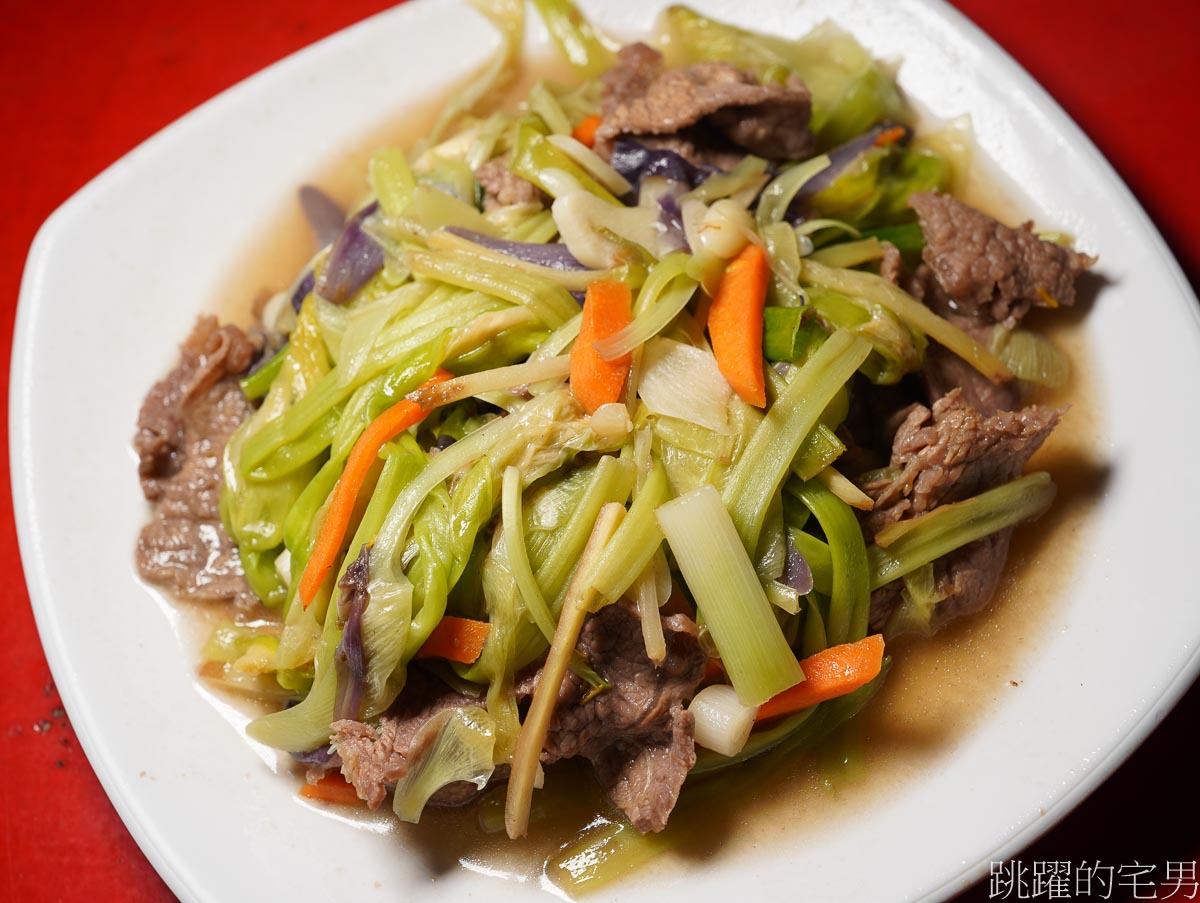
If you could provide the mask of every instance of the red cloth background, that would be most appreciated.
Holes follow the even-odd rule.
[[[5,3],[0,28],[0,121],[4,129],[0,153],[0,373],[8,374],[13,318],[25,255],[37,227],[54,209],[105,167],[196,105],[294,50],[391,5],[387,0],[207,0],[201,3],[158,3],[153,0],[46,0],[40,3]],[[1109,157],[1162,230],[1195,286],[1200,284],[1200,232],[1195,225],[1200,192],[1198,92],[1200,85],[1200,11],[1193,0],[1151,0],[1137,4],[1097,4],[1092,0],[958,0],[956,5],[1008,50],[1049,90]],[[0,900],[91,900],[160,901],[173,898],[119,821],[77,743],[56,692],[37,636],[17,551],[9,480],[0,482],[0,599],[6,623],[0,716]],[[1200,857],[1200,825],[1194,806],[1200,795],[1200,770],[1194,766],[1194,726],[1200,719],[1200,686],[1195,688],[1111,780],[1020,858],[1024,861],[1059,860],[1155,864],[1161,877],[1166,862],[1190,862]],[[989,899],[985,883],[965,892],[964,902]],[[8,469],[8,441],[0,445],[0,468]],[[1129,888],[1112,893],[1111,900],[1132,900]]]

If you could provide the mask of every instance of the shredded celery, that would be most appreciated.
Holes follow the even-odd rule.
[[[809,359],[772,406],[742,454],[729,471],[722,495],[745,548],[751,551],[756,546],[769,499],[777,492],[806,436],[816,424],[824,408],[866,358],[870,350],[869,342],[840,330],[828,339]]]

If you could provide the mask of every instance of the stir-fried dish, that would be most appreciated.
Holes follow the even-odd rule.
[[[664,11],[652,43],[612,44],[562,0],[533,3],[580,76],[572,85],[538,81],[515,111],[477,112],[514,65],[524,27],[521,2],[486,7],[505,39],[498,55],[412,149],[380,148],[370,160],[367,197],[348,215],[315,188],[300,193],[321,248],[292,285],[269,302],[250,331],[201,317],[173,369],[145,399],[135,440],[143,489],[155,508],[136,549],[141,574],[187,598],[228,606],[229,617],[203,648],[202,676],[275,704],[247,732],[302,762],[311,798],[391,806],[400,819],[416,823],[427,806],[466,806],[486,792],[511,838],[530,833],[533,801],[560,791],[553,762],[586,758],[614,811],[641,835],[662,831],[684,789],[773,749],[800,751],[855,714],[886,676],[893,636],[930,632],[987,605],[999,581],[1014,527],[1045,512],[1056,491],[1048,473],[1023,470],[1065,412],[1029,403],[1032,391],[1066,381],[1067,358],[1022,322],[1030,309],[1072,305],[1077,274],[1094,262],[1058,236],[1003,224],[958,199],[969,144],[959,129],[920,133],[892,78],[847,34],[827,24],[796,41],[750,33],[675,7]]]

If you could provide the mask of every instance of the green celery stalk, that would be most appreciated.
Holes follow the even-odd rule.
[[[576,484],[573,491],[560,500],[570,503],[570,513],[565,523],[543,533],[538,542],[532,534],[530,520],[540,515],[537,504],[529,506],[526,512],[526,532],[531,560],[537,581],[555,616],[561,610],[562,596],[602,508],[612,502],[624,504],[632,491],[636,475],[634,461],[605,454],[590,472],[585,471],[575,478],[583,487],[581,492]],[[537,628],[530,625],[519,634],[515,666],[519,668],[534,660],[545,651],[547,645]]]
[[[614,58],[612,42],[597,31],[570,0],[533,0],[533,4],[554,41],[569,62],[585,77],[596,77],[611,67]]]
[[[403,150],[396,148],[382,148],[374,152],[369,163],[369,181],[372,191],[386,215],[394,217],[402,215],[411,201],[416,182]]]
[[[742,547],[734,524],[717,491],[708,484],[660,506],[656,513],[659,524],[742,703],[753,707],[805,679],[798,662],[787,643],[746,550]]]
[[[756,219],[759,229],[782,221],[790,204],[804,184],[831,165],[828,155],[820,155],[787,169],[773,179],[763,190],[759,197],[756,209]]]
[[[830,646],[856,641],[866,635],[870,603],[870,572],[865,542],[853,509],[815,479],[798,487],[798,496],[815,516],[827,538],[832,567],[832,586],[830,610],[826,626],[827,640]]]
[[[315,660],[316,676],[308,695],[297,705],[255,719],[246,726],[246,733],[254,740],[276,749],[291,752],[303,752],[315,749],[328,743],[336,693],[336,670],[334,666],[334,655],[342,636],[342,630],[337,624],[337,618],[327,618],[319,642]]]
[[[288,354],[288,347],[286,343],[265,363],[257,370],[239,380],[239,384],[246,398],[250,400],[255,400],[266,395],[271,385],[282,369],[282,365]]]
[[[593,572],[591,585],[598,595],[609,602],[616,602],[641,575],[661,546],[662,534],[655,516],[656,509],[670,499],[671,493],[665,468],[657,459],[630,506],[629,512],[606,547]]]
[[[853,267],[883,257],[883,249],[878,239],[874,237],[867,237],[855,241],[841,242],[821,248],[808,255],[807,260],[817,262],[826,266],[842,268]]]
[[[870,586],[874,589],[902,577],[960,547],[998,531],[1036,517],[1048,509],[1057,491],[1048,472],[1034,472],[960,502],[942,505],[910,520],[896,523],[876,537],[876,544],[867,550],[871,573]],[[886,549],[878,543],[887,542]]]
[[[566,289],[552,281],[534,277],[512,266],[485,259],[478,255],[462,251],[424,251],[415,249],[409,252],[408,261],[413,274],[479,292],[528,308],[542,322],[552,328],[559,326],[578,313],[578,305]]]
[[[816,426],[809,432],[791,466],[791,471],[802,480],[811,479],[835,461],[845,450],[845,446],[832,429],[823,422],[818,422]]]
[[[510,169],[515,173],[536,185],[550,196],[557,198],[562,192],[563,182],[583,189],[609,203],[619,207],[624,206],[609,191],[564,152],[546,140],[546,136],[527,119],[518,124]]]
[[[838,330],[829,338],[802,367],[772,405],[743,452],[726,475],[723,497],[746,550],[755,549],[769,499],[778,491],[807,435],[816,424],[825,408],[870,353],[871,347],[866,340]]]
[[[828,267],[806,258],[802,262],[802,278],[806,281],[878,304],[893,313],[905,324],[924,333],[961,357],[990,379],[997,381],[1008,379],[1013,375],[993,353],[965,333],[896,286],[876,274]]]
[[[866,237],[873,237],[882,242],[886,241],[892,244],[903,253],[919,252],[925,247],[924,235],[919,224],[915,223],[896,225],[863,230],[862,235]]]

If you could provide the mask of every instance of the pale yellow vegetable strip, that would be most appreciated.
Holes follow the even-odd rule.
[[[609,503],[602,508],[566,594],[552,643],[527,715],[519,735],[512,763],[506,800],[505,825],[507,834],[512,840],[527,835],[532,792],[542,750],[563,679],[567,671],[594,593],[590,588],[590,572],[601,551],[616,529],[625,513],[624,507],[618,503]]]
[[[873,500],[856,485],[831,465],[818,472],[816,479],[843,501],[852,507],[865,511],[873,510]]]
[[[549,642],[553,642],[555,630],[555,621],[533,573],[525,542],[521,490],[521,477],[519,468],[511,464],[505,470],[502,480],[502,528],[509,569],[526,610]]]
[[[648,659],[657,666],[663,662],[666,656],[665,638],[659,608],[661,601],[658,597],[656,574],[656,562],[652,560],[645,568],[635,583],[633,588],[642,628],[642,633]],[[655,554],[662,555],[661,547]]]
[[[1012,374],[996,355],[961,330],[892,283],[872,273],[828,267],[805,257],[801,262],[801,279],[808,282],[878,303],[893,313],[905,324],[924,333],[969,363],[990,379],[997,382],[1012,379]]]
[[[444,387],[444,391],[432,391],[435,386],[429,386],[410,393],[406,398],[428,410],[480,394],[567,376],[570,365],[570,356],[563,355],[539,361],[527,362],[483,371],[447,380],[437,384],[436,388]]]

